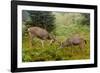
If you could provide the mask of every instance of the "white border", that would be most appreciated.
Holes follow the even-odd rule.
[[[17,43],[18,49],[17,53],[18,57],[17,60],[18,68],[33,67],[50,66],[65,65],[71,65],[86,64],[93,64],[94,62],[94,10],[90,9],[84,9],[70,8],[65,8],[51,7],[46,7],[40,6],[42,7],[38,6],[27,6],[19,5],[18,8],[18,12],[17,13],[18,17],[17,21],[18,19],[17,23],[18,21],[18,28],[17,29],[18,33],[17,38],[18,38]],[[90,59],[84,60],[75,60],[61,61],[55,61],[41,62],[33,62],[23,63],[22,60],[22,10],[29,10],[44,11],[53,11],[68,12],[75,12],[86,13],[90,13],[90,25],[91,23],[90,28]]]

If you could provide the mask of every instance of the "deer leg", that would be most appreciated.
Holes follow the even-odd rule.
[[[42,47],[44,48],[44,40],[41,40]]]
[[[52,44],[53,40],[50,40],[50,46]]]
[[[29,44],[31,49],[33,45],[32,44],[32,38],[33,38],[30,32],[29,35]]]
[[[72,54],[73,52],[73,43],[72,42],[68,42],[70,43],[69,47],[70,45],[70,50]]]
[[[71,53],[73,53],[73,44],[71,44]]]
[[[84,47],[85,45],[86,44],[82,43],[78,46],[80,47],[80,51],[83,52],[84,51]]]

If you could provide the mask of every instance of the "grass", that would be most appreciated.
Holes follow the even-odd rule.
[[[66,47],[62,49],[59,49],[59,46],[61,46],[57,43],[56,42],[51,45],[49,45],[49,41],[45,41],[44,49],[42,46],[40,42],[40,39],[34,38],[33,41],[33,46],[31,49],[29,46],[29,40],[28,36],[24,36],[23,38],[22,45],[22,60],[23,62],[27,62],[42,61],[51,61],[66,60],[76,60],[85,59],[89,59],[90,57],[90,42],[89,38],[90,39],[89,35],[90,31],[88,26],[86,25],[81,25],[73,24],[69,25],[57,24],[57,26],[55,30],[54,31],[56,35],[56,37],[59,41],[63,41],[69,37],[74,36],[74,34],[78,34],[82,36],[86,39],[87,43],[85,46],[85,48],[83,50],[78,47],[80,46]]]
[[[79,20],[83,17],[80,16],[80,13],[68,13],[64,14],[59,12],[55,12],[52,14],[54,14],[56,18],[55,23],[56,28],[55,28],[51,33],[55,34],[57,39],[62,42],[68,38],[77,34],[81,36],[85,39],[86,39],[87,43],[86,45],[85,43],[85,47],[84,49],[80,49],[79,46],[71,46],[60,49],[59,46],[60,48],[60,44],[59,44],[56,42],[51,45],[49,45],[49,41],[45,41],[44,44],[45,42],[44,49],[41,44],[40,39],[35,38],[31,41],[33,41],[33,47],[30,48],[29,39],[29,37],[27,35],[22,37],[23,38],[22,43],[22,61],[24,62],[28,62],[43,61],[51,61],[66,60],[73,60],[88,59],[90,58],[90,30],[89,26],[80,24],[79,25],[77,20]],[[75,21],[72,21],[72,19],[75,19]]]

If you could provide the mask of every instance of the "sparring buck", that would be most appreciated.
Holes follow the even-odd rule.
[[[50,44],[51,44],[56,41],[55,37],[53,35],[49,34],[50,33],[46,30],[42,28],[38,27],[30,27],[29,29],[28,27],[28,31],[30,40],[30,44],[32,47],[32,39],[35,37],[39,38],[41,41],[42,47],[44,47],[44,41],[49,40],[50,40]]]

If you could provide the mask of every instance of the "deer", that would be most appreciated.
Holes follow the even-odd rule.
[[[35,37],[39,38],[41,41],[42,47],[44,47],[44,41],[49,40],[50,40],[50,45],[56,41],[56,38],[52,35],[46,30],[42,28],[38,27],[29,27],[28,29],[29,39],[30,37],[30,42],[31,46],[33,46],[32,43],[32,39]]]
[[[81,50],[82,49],[84,48],[86,43],[87,43],[85,39],[79,36],[74,36],[72,37],[71,37],[67,39],[63,42],[61,44],[60,48],[70,47],[75,46],[79,46]]]

